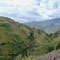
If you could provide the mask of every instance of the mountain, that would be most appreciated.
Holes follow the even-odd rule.
[[[27,25],[26,25],[16,22],[13,20],[9,18],[5,17],[0,17],[0,60],[15,60],[13,59],[20,55],[23,57],[25,56],[32,55],[32,51],[33,53],[32,49],[34,49],[35,54],[34,52],[33,55],[37,55],[37,49],[39,51],[38,55],[40,55],[44,53],[45,53],[44,45],[47,44],[48,40],[48,34],[43,31],[39,29],[33,28],[35,27],[31,27]],[[42,45],[43,47],[44,48],[41,47]]]
[[[5,17],[0,17],[0,60],[31,60],[29,59],[35,58],[41,55],[49,53],[55,50],[59,50],[60,48],[60,31],[54,32],[56,33],[48,34],[45,32],[41,30],[36,28],[29,25],[22,24],[18,22],[16,22],[13,20],[9,18]]]
[[[60,18],[56,18],[54,19],[43,21],[35,21],[24,23],[27,24],[28,24],[38,28],[48,33],[53,33],[57,31],[60,31]]]

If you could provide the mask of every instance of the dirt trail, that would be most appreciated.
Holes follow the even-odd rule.
[[[53,54],[51,54],[42,58],[32,59],[35,60],[60,60],[60,52]]]

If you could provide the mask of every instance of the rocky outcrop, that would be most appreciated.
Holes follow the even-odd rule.
[[[41,58],[33,59],[36,60],[60,60],[60,52],[52,54],[50,54],[47,56]]]

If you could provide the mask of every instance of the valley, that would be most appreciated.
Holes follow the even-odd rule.
[[[49,34],[52,33],[57,32],[55,31],[60,31],[60,18],[54,18],[54,19],[43,21],[35,21],[24,23],[27,24],[28,24],[38,29],[40,29],[44,31]]]

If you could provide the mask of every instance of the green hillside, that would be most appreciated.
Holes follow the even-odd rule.
[[[0,59],[4,60],[7,59],[7,60],[10,59],[12,60],[13,59],[17,56],[20,55],[25,56],[32,55],[32,47],[33,49],[36,53],[33,53],[33,55],[36,55],[37,53],[36,50],[38,50],[42,52],[38,53],[38,55],[45,53],[45,52],[44,48],[40,47],[43,46],[48,42],[48,35],[44,32],[38,29],[31,27],[28,26],[20,23],[16,22],[13,20],[9,18],[4,17],[0,17]],[[30,53],[29,51],[30,49]]]
[[[33,58],[33,60],[60,60],[60,32],[56,32],[56,33],[50,35],[50,42],[46,47],[47,54],[43,54],[43,55],[36,57],[38,58]]]
[[[57,32],[53,34],[50,34],[50,35],[39,29],[33,28],[35,27],[31,27],[28,25],[26,25],[16,22],[13,20],[9,18],[5,17],[0,17],[0,60],[26,60],[24,59],[28,60],[41,55],[44,54],[51,52],[51,51],[60,49],[60,41],[59,43],[60,38],[60,34]]]

